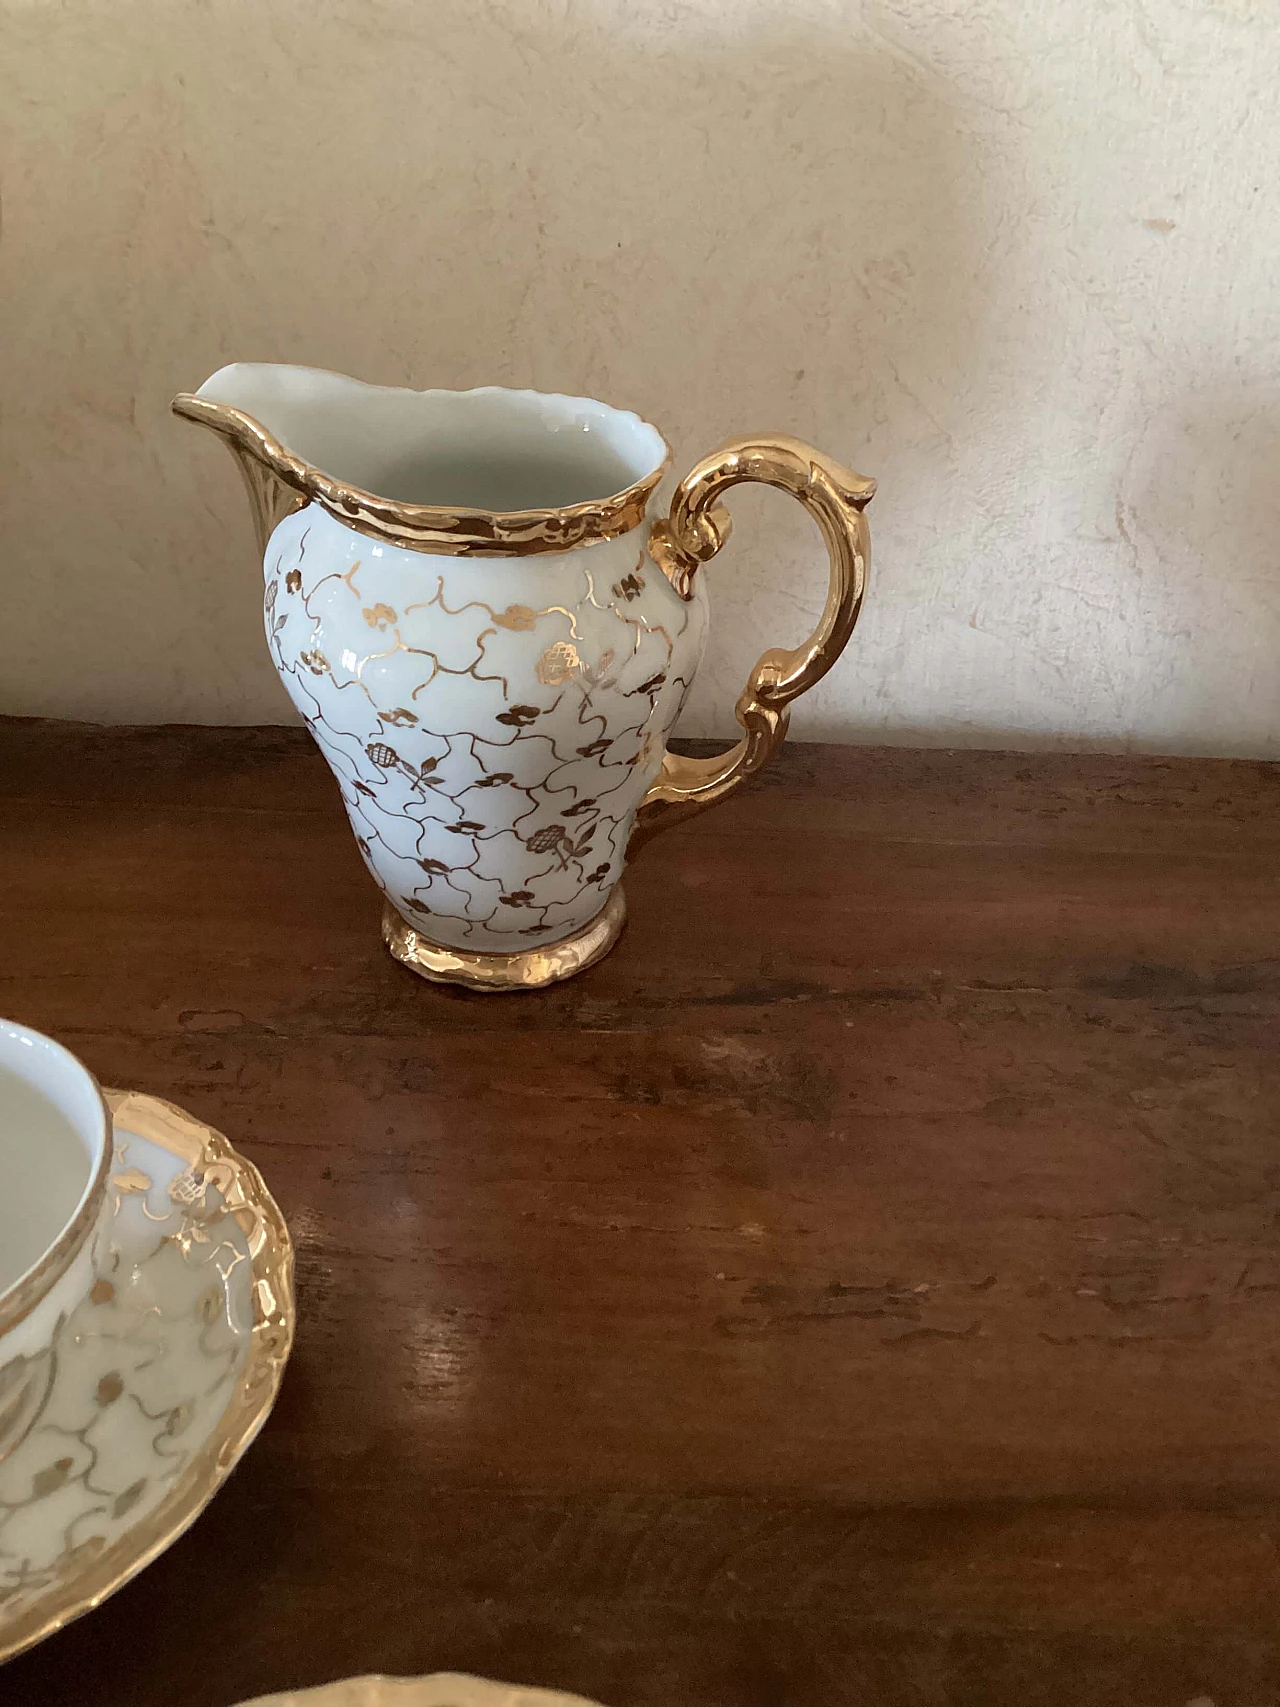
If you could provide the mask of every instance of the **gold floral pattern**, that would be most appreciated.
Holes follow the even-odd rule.
[[[545,686],[559,686],[570,680],[583,666],[576,648],[571,642],[559,641],[549,647],[540,655],[535,666],[535,673],[539,682]]]
[[[531,632],[536,623],[538,615],[531,607],[523,605],[510,605],[504,611],[494,613],[493,620],[499,627],[518,632]]]
[[[414,924],[419,959],[426,939],[448,954],[518,955],[529,944],[568,943],[592,928],[621,873],[634,812],[661,766],[667,736],[687,693],[701,646],[706,607],[678,599],[664,578],[644,575],[638,541],[615,541],[518,571],[526,583],[535,576],[543,597],[537,605],[512,598],[513,564],[446,561],[427,572],[421,556],[386,548],[372,556],[362,539],[313,506],[285,519],[273,535],[265,564],[267,637],[281,676],[337,776],[361,853],[395,913]]]
[[[99,1279],[55,1334],[49,1360],[53,1372],[34,1424],[0,1465],[0,1661],[100,1603],[192,1522],[256,1434],[274,1402],[293,1333],[292,1254],[286,1227],[256,1171],[219,1135],[154,1097],[106,1092],[115,1120],[115,1158],[109,1186],[115,1210]]]

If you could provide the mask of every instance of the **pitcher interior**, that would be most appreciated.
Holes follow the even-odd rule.
[[[36,1033],[0,1022],[0,1297],[41,1261],[75,1218],[91,1189],[106,1140],[104,1107],[95,1081],[69,1051]]]
[[[238,364],[222,369],[200,388],[199,397],[240,409],[297,458],[342,483],[395,502],[443,508],[504,513],[555,509],[613,497],[654,473],[666,458],[666,444],[657,430],[633,414],[584,398],[490,387],[467,391],[421,391],[373,386],[321,370],[266,364]]]

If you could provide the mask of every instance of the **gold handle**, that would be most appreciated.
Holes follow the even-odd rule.
[[[633,848],[657,831],[724,797],[765,763],[786,736],[790,702],[816,683],[838,658],[854,629],[863,595],[870,552],[869,531],[862,512],[875,493],[875,482],[845,468],[795,438],[781,436],[735,439],[697,464],[675,490],[667,521],[654,524],[648,552],[684,599],[692,598],[693,575],[720,550],[730,534],[731,518],[717,500],[729,488],[747,481],[763,482],[794,495],[814,517],[828,546],[831,579],[824,611],[811,637],[798,648],[767,650],[757,662],[734,710],[744,735],[727,753],[706,759],[665,753],[662,769],[640,803],[631,844]]]

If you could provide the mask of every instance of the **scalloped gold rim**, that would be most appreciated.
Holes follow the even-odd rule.
[[[623,490],[604,498],[557,508],[504,512],[399,503],[344,483],[298,458],[253,418],[237,408],[189,393],[180,393],[172,402],[173,413],[222,434],[239,459],[250,459],[307,502],[316,501],[338,521],[358,532],[424,553],[466,557],[519,556],[556,554],[624,535],[642,524],[650,498],[671,463],[670,447],[660,433],[665,454],[656,468]]]
[[[49,1593],[6,1630],[0,1616],[0,1663],[13,1657],[99,1605],[154,1560],[196,1520],[254,1440],[274,1405],[293,1341],[296,1319],[293,1285],[293,1249],[287,1225],[256,1167],[237,1153],[225,1137],[173,1104],[140,1092],[103,1091],[113,1123],[205,1169],[248,1241],[252,1276],[253,1323],[246,1365],[221,1421],[164,1500],[137,1529],[129,1532],[82,1568],[72,1581]]]

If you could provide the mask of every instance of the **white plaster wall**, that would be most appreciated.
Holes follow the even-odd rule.
[[[0,710],[113,720],[286,721],[293,714],[266,661],[247,510],[226,452],[167,413],[168,398],[234,357],[308,362],[387,382],[462,386],[491,381],[588,392],[640,409],[665,429],[683,466],[732,431],[783,427],[876,475],[874,587],[848,658],[796,715],[798,734],[871,740],[1131,746],[1193,752],[1280,754],[1280,28],[1265,0],[0,0],[0,400]],[[736,538],[714,569],[715,634],[686,728],[725,731],[742,674],[762,644],[800,635],[822,602],[821,548],[784,497],[735,496]]]

